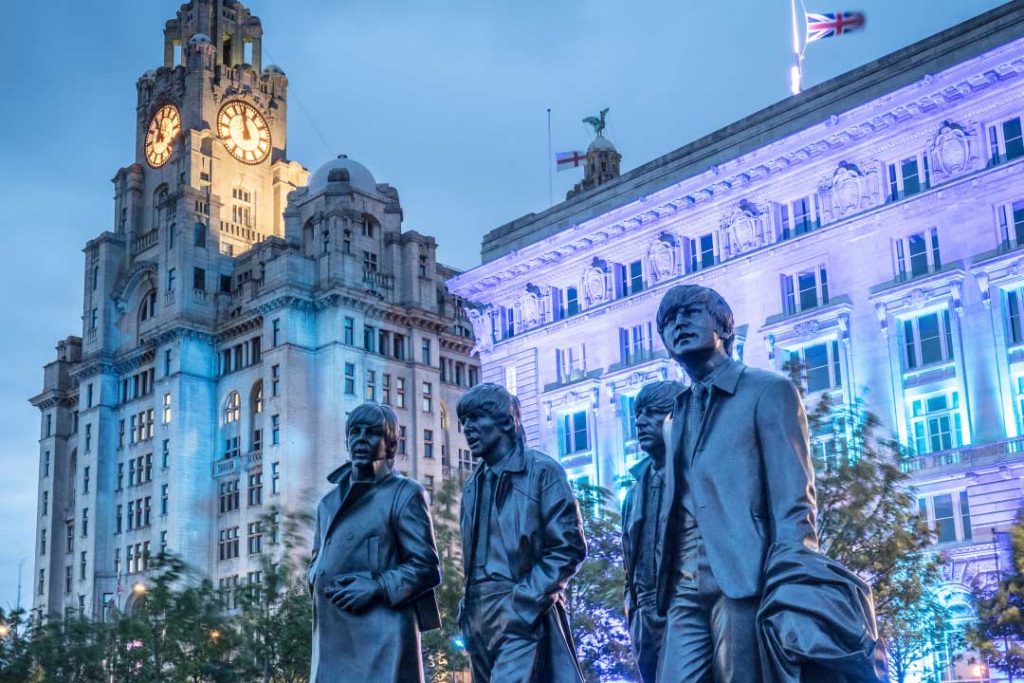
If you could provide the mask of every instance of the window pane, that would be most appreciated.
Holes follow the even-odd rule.
[[[814,272],[798,273],[798,283],[800,306],[800,310],[806,310],[818,306],[817,284]]]
[[[922,316],[918,320],[918,325],[920,337],[920,343],[922,363],[926,365],[932,363],[943,361],[943,354],[939,323],[937,314],[934,313]]]
[[[1021,122],[1019,118],[1015,118],[1005,122],[1003,127],[1006,155],[1006,159],[1009,160],[1024,156],[1024,139],[1022,139],[1022,133]]]
[[[961,491],[959,495],[962,534],[963,540],[972,540],[971,520],[968,496],[966,491]]]
[[[936,532],[938,537],[938,542],[950,542],[956,540],[954,519],[952,498],[951,494],[942,494],[934,497],[933,501],[935,513]]]
[[[589,448],[588,442],[587,425],[587,417],[585,411],[580,411],[573,414],[573,439],[575,451],[585,450]]]
[[[714,255],[713,236],[709,234],[700,237],[701,263],[702,268],[713,266],[715,262]]]
[[[913,369],[917,367],[915,344],[915,339],[913,321],[909,320],[904,320],[904,342],[906,355],[907,369]]]
[[[911,273],[914,277],[928,273],[927,245],[923,234],[917,234],[909,237],[908,241],[911,269]]]
[[[807,377],[807,389],[809,393],[830,388],[830,371],[826,346],[822,344],[806,348],[804,353]]]
[[[920,184],[917,159],[906,159],[901,162],[901,170],[903,178],[904,196],[909,196],[920,191]]]

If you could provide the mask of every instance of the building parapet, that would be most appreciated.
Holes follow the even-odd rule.
[[[900,462],[900,470],[906,473],[915,473],[929,470],[946,469],[955,470],[997,463],[1007,456],[1024,453],[1024,437],[1016,437],[975,446],[968,445],[927,454],[912,456]]]

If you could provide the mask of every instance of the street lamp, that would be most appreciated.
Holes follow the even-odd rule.
[[[0,623],[0,638],[6,638],[11,634],[11,630],[8,624],[4,623]]]
[[[140,581],[135,583],[132,587],[132,593],[137,596],[141,596],[147,592],[147,588],[145,584]]]
[[[216,644],[221,636],[221,631],[215,628],[210,631],[210,637],[212,641]]]

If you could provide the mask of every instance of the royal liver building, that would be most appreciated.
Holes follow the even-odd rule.
[[[435,239],[403,228],[397,189],[377,181],[363,165],[342,156],[311,174],[286,156],[287,77],[279,67],[261,64],[261,23],[244,6],[231,0],[193,0],[165,25],[163,65],[139,78],[135,160],[116,173],[113,225],[85,245],[82,332],[58,343],[56,360],[46,366],[42,392],[31,400],[41,413],[37,538],[33,586],[38,613],[80,612],[99,617],[131,607],[131,585],[144,580],[156,553],[168,548],[216,581],[231,605],[232,588],[260,580],[258,559],[268,548],[269,529],[260,521],[271,507],[308,510],[326,486],[325,475],[345,460],[343,426],[347,411],[367,398],[389,403],[401,418],[398,468],[433,490],[471,463],[454,418],[455,401],[478,377],[470,326],[459,300],[449,295],[443,283],[457,272],[436,262]]]
[[[485,235],[482,246],[483,265],[453,279],[451,291],[481,306],[473,315],[485,380],[502,382],[522,400],[529,443],[559,457],[572,478],[618,488],[638,455],[632,401],[643,383],[675,375],[652,321],[665,290],[679,283],[698,283],[718,289],[733,306],[738,326],[737,354],[746,364],[781,371],[787,360],[799,360],[806,369],[805,387],[809,404],[826,392],[846,404],[862,397],[914,455],[903,465],[913,473],[922,512],[937,530],[937,543],[949,556],[947,598],[964,619],[971,615],[967,587],[979,573],[997,571],[997,548],[1021,504],[1024,459],[1024,3],[1014,2],[792,97],[620,176],[597,178],[618,156],[600,136],[588,152],[584,190],[540,214],[524,216]],[[839,455],[842,430],[815,434],[813,446],[824,467]]]

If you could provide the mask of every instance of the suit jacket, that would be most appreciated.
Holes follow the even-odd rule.
[[[560,464],[545,454],[528,449],[520,442],[504,465],[495,487],[492,517],[500,531],[500,540],[506,551],[514,585],[504,609],[504,618],[516,625],[518,630],[530,630],[537,627],[543,617],[549,626],[548,665],[538,680],[580,680],[575,650],[564,609],[564,591],[570,578],[575,575],[586,556],[586,546],[580,514],[574,493]],[[464,485],[461,502],[460,525],[465,576],[467,584],[474,565],[473,540],[481,464]]]
[[[772,543],[790,544],[817,550],[816,503],[805,413],[799,392],[791,381],[776,373],[755,369],[730,359],[715,376],[689,471],[681,472],[684,423],[691,390],[681,391],[665,424],[667,450],[665,495],[659,517],[663,541],[655,551],[658,571],[658,610],[666,612],[671,592],[673,547],[678,521],[682,488],[689,485],[695,507],[694,513],[711,570],[724,595],[737,600],[762,594],[765,559]]]
[[[347,463],[330,475],[328,480],[335,485],[319,502],[312,560],[306,576],[313,599],[313,644],[311,682],[315,683],[347,680],[402,681],[423,681],[420,631],[440,625],[433,589],[440,583],[440,566],[424,489],[418,482],[391,472],[389,465],[380,472],[378,479],[357,496],[351,491],[351,463]],[[329,603],[324,591],[336,576],[354,574],[376,579],[384,588],[384,600],[356,615]]]

